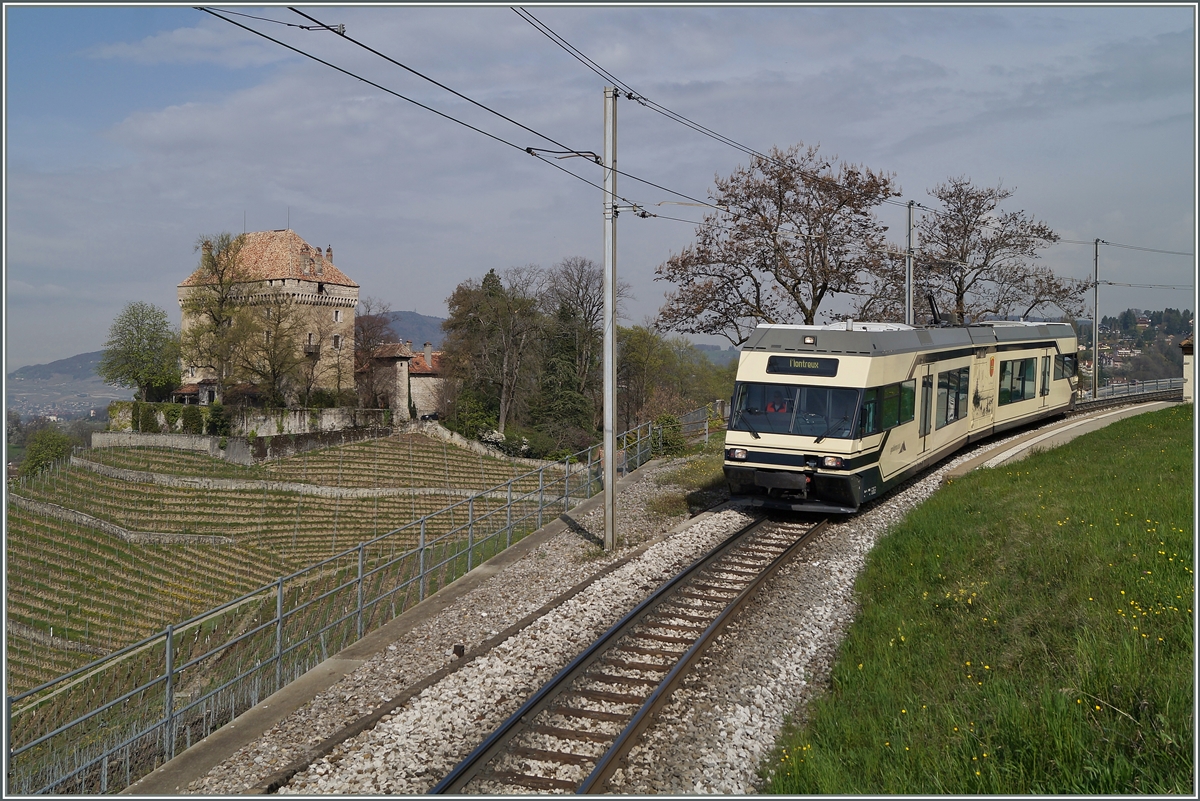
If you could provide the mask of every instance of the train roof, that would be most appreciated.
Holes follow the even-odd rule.
[[[798,352],[877,356],[896,353],[971,347],[987,347],[996,344],[1075,337],[1073,327],[1066,323],[1047,323],[995,321],[958,327],[919,328],[893,323],[849,322],[820,326],[759,324],[742,347],[743,351]]]

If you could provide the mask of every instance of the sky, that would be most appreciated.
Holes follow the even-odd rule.
[[[103,348],[110,322],[130,300],[155,302],[179,321],[176,287],[197,265],[200,235],[290,227],[315,247],[333,247],[336,266],[393,309],[445,317],[447,296],[463,281],[528,263],[549,267],[569,256],[603,260],[602,191],[524,152],[524,147],[558,148],[326,30],[303,30],[311,22],[282,6],[214,6],[275,21],[228,17],[511,143],[506,145],[192,7],[4,5],[4,283],[5,371]],[[1195,258],[1120,247],[1196,253],[1196,9],[1193,5],[1018,6],[527,7],[540,21],[644,97],[760,152],[803,142],[830,157],[894,174],[904,200],[933,203],[927,192],[952,176],[1015,190],[1003,209],[1025,211],[1070,241],[1043,250],[1042,261],[1063,276],[1092,276],[1094,239],[1100,238],[1100,281],[1184,287],[1176,289],[1100,286],[1100,313],[1113,316],[1125,309],[1195,308]],[[344,25],[346,34],[572,150],[603,152],[603,80],[506,6],[375,6],[302,8],[325,25]],[[659,214],[699,221],[703,208],[659,203],[709,197],[715,180],[748,163],[747,155],[624,98],[618,104],[617,168],[666,189],[618,177],[617,193]],[[618,219],[617,272],[632,288],[625,323],[652,319],[671,285],[654,280],[655,267],[694,241],[694,224],[625,214]],[[879,212],[896,246],[905,244],[905,208],[884,205]],[[578,158],[551,163],[598,184],[601,168]]]

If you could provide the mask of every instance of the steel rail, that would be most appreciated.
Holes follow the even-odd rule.
[[[765,519],[751,523],[737,531],[711,551],[665,582],[589,646],[532,696],[429,792],[433,794],[454,794],[482,775],[489,764],[503,755],[518,736],[532,728],[536,717],[551,706],[609,650],[665,603],[674,599],[677,590],[738,547],[769,522]],[[772,575],[812,536],[823,527],[822,523],[807,531],[764,568],[750,585],[739,590],[687,651],[680,655],[672,668],[663,667],[665,679],[650,681],[631,680],[644,685],[657,685],[649,698],[640,701],[640,707],[623,731],[616,735],[604,735],[603,740],[616,739],[605,754],[596,758],[597,764],[583,786],[599,786],[615,767],[619,758],[635,743],[638,736],[669,696],[690,665],[749,599],[756,588]]]
[[[736,616],[757,594],[760,588],[776,574],[782,566],[789,562],[804,545],[827,526],[828,521],[824,520],[811,528],[781,554],[762,572],[725,608],[692,645],[657,688],[649,696],[579,788],[578,793],[602,793],[609,778],[665,704],[688,670]]]

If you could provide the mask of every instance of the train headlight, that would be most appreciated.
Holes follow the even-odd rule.
[[[748,457],[748,451],[744,448],[733,448],[728,450],[728,457],[732,460],[746,460]]]
[[[844,467],[844,462],[841,457],[833,456],[824,456],[821,462],[822,466],[828,468],[840,468]]]

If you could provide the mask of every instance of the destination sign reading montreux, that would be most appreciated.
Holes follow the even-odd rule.
[[[766,373],[819,376],[824,377],[834,377],[837,373],[839,360],[835,358],[824,358],[800,356],[784,356],[777,355],[768,357]]]

